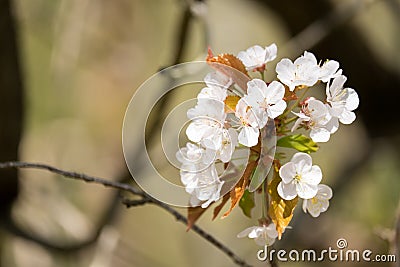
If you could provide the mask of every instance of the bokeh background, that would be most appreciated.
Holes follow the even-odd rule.
[[[316,1],[228,0],[189,1],[179,0],[119,0],[115,1],[93,0],[2,0],[0,6],[1,40],[1,115],[0,157],[2,161],[13,160],[34,161],[110,179],[132,181],[127,172],[122,152],[121,131],[125,110],[135,90],[149,77],[160,69],[178,62],[204,59],[208,45],[217,53],[237,53],[256,43],[265,46],[275,42],[278,46],[278,57],[296,57],[306,50],[314,52],[319,59],[329,58],[338,60],[348,78],[347,84],[358,91],[361,101],[357,122],[349,126],[342,126],[329,143],[323,145],[313,161],[323,169],[325,182],[334,188],[334,194],[329,211],[314,220],[298,208],[291,224],[294,229],[288,230],[275,248],[322,249],[335,246],[337,238],[346,238],[351,249],[369,249],[376,253],[394,253],[399,246],[400,146],[398,105],[400,98],[400,0],[320,0]],[[229,258],[193,232],[189,232],[169,214],[153,205],[125,209],[113,190],[96,185],[67,180],[57,175],[35,170],[5,171],[0,172],[1,211],[0,250],[1,266],[13,267],[88,266],[92,267],[123,266],[145,267],[150,266],[234,266]],[[212,213],[208,210],[198,222],[201,226],[254,266],[266,266],[256,260],[257,247],[252,240],[235,238],[237,233],[257,222],[258,210],[253,210],[254,218],[249,220],[237,208],[228,219],[211,221]],[[359,263],[327,262],[323,263],[279,263],[279,266],[361,266]],[[81,243],[76,249],[64,250],[59,246]],[[370,266],[396,266],[392,263],[371,263]],[[179,101],[172,96],[170,104]]]

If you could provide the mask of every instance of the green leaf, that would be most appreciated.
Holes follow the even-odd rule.
[[[251,218],[251,211],[254,207],[255,206],[254,199],[254,194],[249,192],[247,189],[244,193],[240,200],[239,205],[243,212],[247,217]]]
[[[303,152],[307,153],[316,152],[319,148],[317,144],[309,138],[303,135],[299,134],[295,135],[291,135],[283,137],[277,141],[277,146],[282,147],[293,148],[299,151],[299,152]]]

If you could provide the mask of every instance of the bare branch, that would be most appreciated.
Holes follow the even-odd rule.
[[[102,184],[106,187],[109,187],[126,191],[136,195],[144,197],[148,195],[139,189],[127,184],[123,183],[116,182],[109,180],[88,175],[81,173],[74,172],[62,170],[58,168],[46,164],[26,162],[21,162],[15,161],[13,162],[8,162],[0,163],[0,169],[13,168],[25,168],[42,169],[47,170],[53,173],[55,173],[68,178],[80,180],[90,183]]]
[[[142,197],[138,200],[125,200],[121,201],[128,207],[131,207],[141,205],[148,203],[154,204],[168,212],[178,221],[186,225],[187,225],[187,221],[186,217],[168,205],[152,197],[145,192],[135,187],[128,184],[113,181],[97,177],[92,176],[82,173],[67,171],[45,164],[40,163],[22,162],[13,161],[15,162],[6,162],[0,163],[0,169],[15,168],[20,169],[25,168],[46,170],[50,172],[58,174],[66,178],[74,179],[96,184],[100,184],[104,186],[128,192],[136,196]],[[192,230],[227,255],[237,266],[247,267],[251,266],[238,256],[226,246],[201,228],[196,225],[193,225]]]
[[[144,205],[153,202],[149,199],[145,198],[132,200],[130,199],[123,198],[121,201],[127,208],[133,207],[142,206]]]

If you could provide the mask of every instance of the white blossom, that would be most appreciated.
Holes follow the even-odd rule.
[[[327,84],[326,91],[327,97],[327,101],[331,106],[330,112],[332,116],[338,118],[341,123],[346,124],[350,124],[355,120],[356,116],[353,111],[357,108],[359,104],[359,100],[358,95],[354,89],[348,88],[344,88],[344,84],[347,79],[344,75],[340,75],[334,79],[331,85]]]
[[[258,143],[259,130],[266,125],[262,125],[263,121],[267,122],[263,118],[263,114],[256,109],[252,109],[246,102],[243,98],[238,101],[236,108],[235,115],[239,120],[239,128],[240,132],[238,138],[238,142],[243,145],[248,147],[252,147]]]
[[[329,205],[329,201],[332,197],[333,196],[332,189],[328,186],[323,184],[319,184],[318,187],[318,191],[315,197],[308,199],[303,200],[303,204],[302,207],[304,212],[309,214],[314,217],[319,217],[320,213],[324,212],[328,209]]]
[[[186,134],[190,141],[197,143],[202,143],[206,139],[210,139],[217,138],[221,139],[222,135],[221,134],[226,117],[226,113],[224,111],[224,102],[209,98],[199,98],[197,104],[194,108],[189,109],[187,113],[189,119],[193,120],[192,121],[186,130]]]
[[[204,79],[204,81],[206,85],[197,96],[198,99],[203,98],[209,98],[214,99],[218,101],[224,101],[227,96],[227,89],[232,83],[232,79],[229,77],[219,72],[211,72],[213,73],[208,73]]]
[[[197,145],[188,142],[185,147],[180,149],[176,154],[177,159],[182,163],[180,170],[181,181],[185,187],[187,193],[191,194],[190,203],[191,206],[198,206],[200,205],[204,208],[214,201],[218,200],[220,197],[220,192],[224,182],[219,180],[218,174],[214,163],[214,159],[207,156],[205,149]]]
[[[313,98],[308,98],[302,108],[300,113],[292,113],[299,117],[293,126],[291,131],[293,131],[301,124],[305,124],[305,126],[311,129],[310,136],[314,142],[326,142],[330,140],[330,135],[337,131],[338,127],[338,123],[337,119],[333,118],[330,113],[329,107],[320,101]]]
[[[275,59],[277,55],[277,47],[275,44],[271,44],[270,46],[263,48],[261,46],[257,45],[251,47],[244,51],[239,52],[237,56],[243,63],[245,66],[247,70],[255,70],[259,68],[262,70],[265,68],[265,64]]]
[[[269,246],[273,244],[278,236],[278,231],[277,233],[275,225],[276,224],[272,223],[267,226],[263,225],[264,226],[253,226],[246,229],[241,232],[236,236],[239,238],[243,238],[247,236],[249,238],[254,239],[257,245],[261,246],[265,246],[265,245]]]
[[[283,165],[279,170],[279,174],[282,180],[279,184],[277,189],[278,193],[283,199],[287,200],[291,200],[298,196],[304,199],[310,199],[316,196],[318,189],[318,185],[322,178],[322,173],[320,167],[316,165],[312,165],[312,160],[311,156],[305,153],[299,152],[292,157],[291,161]]]
[[[232,78],[220,72],[216,71],[214,72],[208,73],[204,79],[205,84],[209,87],[213,87],[217,86],[225,89],[229,88],[232,84],[233,82]]]
[[[280,82],[274,81],[267,85],[263,80],[257,79],[253,79],[247,83],[247,95],[243,96],[245,100],[252,108],[259,109],[261,114],[263,114],[262,119],[262,124],[266,124],[268,117],[273,119],[277,117],[282,114],[285,109],[287,105],[283,99],[285,92],[284,86]]]
[[[322,82],[326,83],[330,81],[330,79],[336,78],[342,74],[342,70],[340,69],[339,68],[339,64],[337,61],[333,60],[328,60],[320,67],[319,78]]]
[[[220,199],[221,195],[220,194],[224,181],[219,180],[215,166],[215,164],[211,164],[206,170],[199,173],[198,176],[197,183],[191,188],[186,187],[186,191],[191,194],[190,203],[191,206],[197,206],[201,205],[202,208],[207,208],[211,203],[216,201]]]
[[[285,58],[278,63],[276,67],[277,76],[280,81],[289,87],[290,91],[294,90],[296,86],[311,86],[315,84],[318,80],[320,75],[320,68],[315,57],[312,53],[308,52],[304,52],[304,54],[298,58],[293,62],[289,59]]]
[[[224,88],[217,86],[213,85],[215,86],[212,86],[204,87],[200,92],[197,97],[199,99],[203,98],[207,98],[214,99],[218,101],[224,101],[227,96],[227,90]]]
[[[220,132],[221,136],[211,139],[208,138],[203,140],[203,144],[206,148],[206,153],[208,158],[212,158],[219,159],[223,162],[226,163],[230,161],[233,154],[238,143],[238,135],[236,131],[232,128],[227,129],[223,128]]]
[[[205,150],[201,147],[198,145],[188,142],[185,147],[179,149],[179,150],[176,154],[176,159],[183,164],[206,164],[210,163],[210,160],[205,158]]]
[[[180,171],[181,181],[187,188],[194,188],[200,178],[207,170],[213,161],[213,158],[207,156],[205,149],[195,144],[188,142],[185,147],[181,148],[176,154],[176,157],[181,163]],[[189,190],[191,194],[191,189],[187,189],[188,192]]]

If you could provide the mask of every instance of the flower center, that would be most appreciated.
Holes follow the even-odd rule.
[[[263,99],[263,100],[259,102],[259,106],[263,109],[266,109],[270,106],[266,98]]]
[[[300,182],[302,177],[301,174],[296,173],[295,177],[294,175],[295,182]]]
[[[249,124],[245,119],[245,117],[244,119],[241,115],[240,120],[241,125],[245,127],[245,126],[249,126]]]

